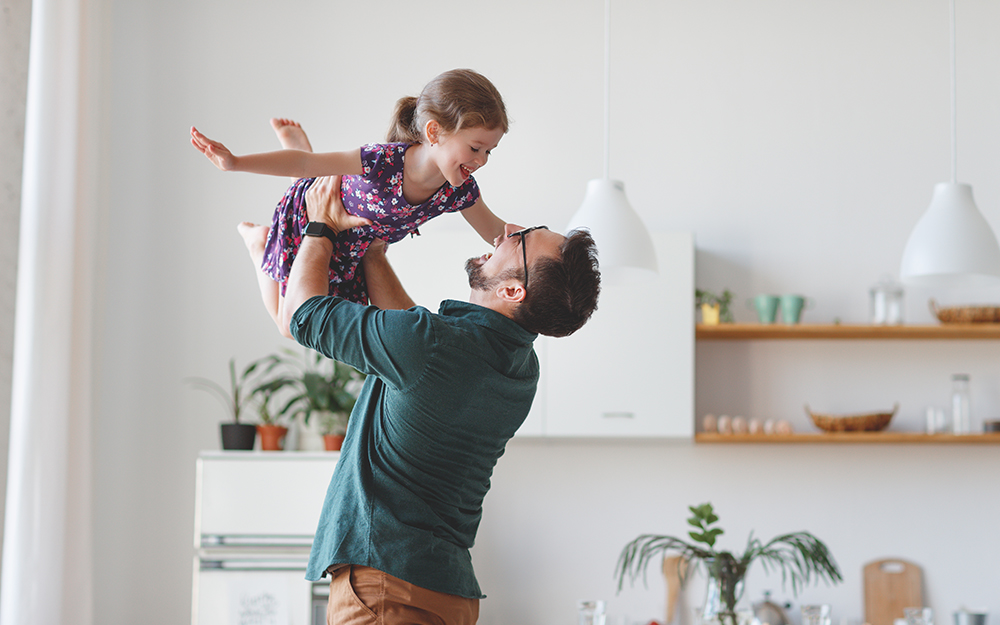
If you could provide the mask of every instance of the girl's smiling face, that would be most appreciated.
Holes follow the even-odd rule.
[[[454,186],[461,186],[477,170],[486,164],[492,150],[496,148],[504,133],[501,129],[487,129],[479,127],[467,128],[451,133],[437,132],[428,134],[432,144],[436,141],[436,145],[431,150],[436,164],[447,181]]]

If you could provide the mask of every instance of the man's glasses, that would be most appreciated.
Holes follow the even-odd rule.
[[[548,230],[548,227],[544,225],[539,225],[520,230],[507,235],[507,239],[516,236],[520,236],[523,257],[524,269],[524,288],[527,289],[528,279],[528,268],[525,243],[525,236],[530,232],[535,230],[544,229]]]

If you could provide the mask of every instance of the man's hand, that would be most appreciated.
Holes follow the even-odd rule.
[[[374,258],[385,255],[388,244],[384,240],[376,238],[370,244],[365,253],[366,256],[370,255]]]
[[[353,215],[346,211],[341,198],[341,176],[318,177],[306,192],[306,210],[309,221],[322,221],[339,233],[352,228],[372,224],[369,219]]]

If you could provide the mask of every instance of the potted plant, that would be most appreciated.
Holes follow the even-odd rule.
[[[284,350],[287,355],[280,359],[297,371],[290,379],[297,391],[282,409],[282,413],[289,413],[292,419],[301,418],[303,423],[308,424],[311,417],[317,415],[322,435],[330,434],[340,436],[345,435],[350,413],[356,401],[364,376],[353,367],[330,359],[308,349],[299,357],[289,350]]]
[[[719,295],[705,290],[695,289],[695,302],[696,306],[700,307],[702,314],[702,322],[706,325],[718,325],[720,322],[725,323],[732,323],[734,321],[730,307],[733,295],[727,288]]]
[[[349,413],[345,412],[319,412],[320,424],[320,428],[323,436],[324,448],[328,451],[340,451],[346,434],[346,430],[349,419]]]
[[[716,540],[724,531],[714,524],[719,520],[709,502],[698,506],[688,507],[693,516],[687,520],[696,530],[688,532],[691,542],[671,536],[644,534],[629,543],[620,554],[615,573],[621,589],[627,576],[633,583],[654,556],[674,552],[681,556],[679,563],[690,561],[705,566],[709,584],[702,616],[704,622],[714,621],[723,625],[738,625],[736,607],[742,593],[743,580],[752,562],[759,560],[767,573],[771,567],[782,572],[783,582],[790,579],[793,593],[797,594],[801,587],[815,579],[833,583],[842,582],[842,576],[831,554],[823,542],[807,532],[797,532],[780,535],[765,543],[753,537],[751,533],[746,547],[742,554],[714,549]],[[685,582],[686,570],[678,563],[681,583]]]
[[[260,423],[255,428],[261,439],[261,451],[278,451],[284,449],[284,441],[289,429],[280,422],[288,411],[284,408],[276,411],[272,408],[272,402],[280,390],[294,384],[295,379],[282,376],[269,379],[258,385],[252,392],[252,396],[256,398]],[[280,363],[280,359],[273,355],[265,358],[272,363],[268,370]]]
[[[194,387],[209,392],[220,400],[228,413],[232,418],[232,422],[224,422],[220,425],[222,448],[226,450],[248,450],[253,449],[257,430],[253,424],[240,423],[240,418],[257,385],[277,364],[273,357],[266,357],[251,362],[238,375],[234,357],[229,360],[229,388],[227,389],[212,380],[201,377],[190,377],[185,380]]]

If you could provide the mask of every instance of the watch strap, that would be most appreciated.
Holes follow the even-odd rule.
[[[325,223],[317,221],[312,221],[307,223],[306,227],[302,233],[306,236],[325,237],[332,242],[334,242],[337,235],[336,231]]]

